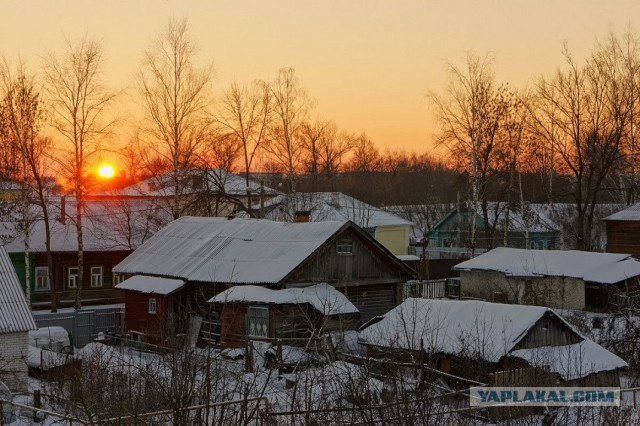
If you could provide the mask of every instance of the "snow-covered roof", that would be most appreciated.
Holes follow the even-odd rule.
[[[342,228],[346,226],[347,222],[290,223],[256,219],[238,219],[190,217],[186,216],[173,221],[157,233],[114,268],[117,273],[145,274],[203,282],[219,282],[241,284],[257,284],[278,283]]]
[[[279,208],[271,209],[266,213],[266,218],[274,220],[293,220],[295,213],[299,211],[309,211],[311,222],[330,221],[342,221],[349,220],[364,228],[373,228],[391,226],[402,226],[413,225],[413,223],[396,215],[339,192],[314,192],[312,193],[298,193],[294,195],[284,195],[277,197],[270,201],[268,205],[279,204]]]
[[[469,356],[491,362],[496,362],[511,351],[541,317],[548,314],[557,316],[551,309],[542,307],[504,304],[475,301],[463,301],[409,298],[385,315],[382,320],[369,326],[360,332],[360,342],[377,346],[413,350],[424,348],[427,352]]]
[[[557,373],[565,380],[572,380],[582,378],[594,373],[613,370],[628,367],[627,363],[622,359],[589,339],[586,339],[576,344],[562,346],[544,347],[515,350],[508,355],[521,358],[533,366],[543,367],[548,366],[551,372]]]
[[[571,250],[567,251],[557,250],[532,250],[500,247],[489,251],[479,256],[456,265],[453,269],[461,271],[489,271],[500,272],[510,276],[528,277],[545,276],[560,276],[578,278],[591,282],[606,284],[614,284],[628,278],[640,275],[640,262],[632,258],[627,254],[599,253]]]
[[[311,286],[302,288],[292,288],[277,290],[268,289],[263,287],[253,285],[232,287],[210,299],[209,302],[214,303],[233,303],[242,302],[276,304],[309,304],[324,315],[350,314],[359,312],[360,311],[350,302],[346,296],[328,284],[322,283]]]
[[[168,214],[156,205],[144,200],[129,200],[125,201],[87,201],[83,209],[83,243],[85,251],[127,251],[140,245],[162,226],[170,221]],[[74,198],[66,198],[65,203],[65,223],[61,222],[61,205],[59,199],[49,201],[49,222],[51,233],[51,247],[53,252],[77,252],[77,231],[75,222],[76,212],[76,203]],[[0,237],[9,253],[17,253],[24,252],[24,234],[20,217],[15,215],[0,223]],[[31,215],[33,219],[29,227],[29,248],[31,252],[45,252],[45,223],[42,217],[42,209],[38,206],[33,206]]]
[[[223,169],[198,169],[196,170],[181,170],[179,179],[183,182],[183,194],[200,192],[206,190],[213,192],[236,196],[246,196],[248,190],[254,195],[258,195],[261,190],[261,184],[250,179],[248,188],[246,178]],[[104,192],[96,195],[102,196],[147,197],[165,197],[175,195],[175,185],[173,176],[170,173],[154,176],[131,185],[122,189]],[[263,187],[266,195],[276,195],[281,193],[269,187]]]
[[[14,268],[4,247],[0,246],[0,334],[9,333],[24,332],[37,329],[36,324]]]
[[[504,230],[508,211],[508,230],[512,232],[537,232],[541,233],[550,232],[557,232],[560,228],[551,217],[551,212],[539,206],[534,206],[531,204],[527,204],[521,209],[510,209],[507,203],[489,202],[487,208],[488,216],[488,220],[491,225],[495,225],[497,230]],[[454,208],[432,228],[436,229],[450,217],[456,214],[458,208]],[[477,220],[482,220],[483,214],[481,206],[477,206]],[[472,211],[472,207],[467,210]]]
[[[130,290],[145,293],[152,293],[162,295],[168,295],[178,290],[184,286],[185,282],[179,279],[172,279],[140,275],[136,275],[125,280],[117,285],[116,288],[123,290]]]
[[[624,209],[606,217],[602,220],[609,221],[640,221],[640,203],[636,203]]]

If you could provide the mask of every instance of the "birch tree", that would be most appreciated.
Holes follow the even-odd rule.
[[[489,190],[500,168],[499,161],[504,157],[498,134],[502,120],[509,106],[504,100],[504,87],[497,89],[493,72],[493,60],[489,57],[480,57],[469,53],[464,69],[448,63],[449,82],[444,94],[429,92],[429,97],[434,106],[439,125],[439,133],[435,142],[449,151],[451,158],[458,169],[468,174],[470,179],[471,228],[469,246],[473,255],[477,246],[477,220],[478,210],[482,213],[490,247],[496,223],[489,220]],[[500,209],[499,203],[494,203],[495,208]],[[498,217],[499,211],[495,210],[494,217]]]
[[[48,99],[51,108],[52,124],[61,139],[60,147],[61,155],[56,159],[63,176],[71,186],[76,200],[75,223],[77,233],[78,255],[78,278],[75,302],[76,309],[80,309],[83,285],[83,255],[84,249],[83,226],[83,212],[88,172],[87,167],[94,155],[100,151],[101,142],[108,136],[115,121],[111,116],[109,108],[117,94],[105,88],[103,70],[105,61],[102,45],[98,42],[90,40],[85,37],[76,42],[67,39],[64,52],[60,56],[51,53],[46,56],[44,62],[44,74]]]
[[[212,78],[212,65],[197,67],[195,62],[197,57],[197,47],[189,33],[187,21],[170,20],[161,35],[153,41],[145,53],[138,79],[139,90],[146,117],[146,126],[144,130],[150,139],[151,146],[167,164],[170,170],[171,189],[174,193],[169,207],[174,218],[180,217],[184,211],[182,196],[188,183],[186,170],[193,165],[201,148],[209,136],[210,119],[207,111],[210,105],[210,95],[209,91]]]

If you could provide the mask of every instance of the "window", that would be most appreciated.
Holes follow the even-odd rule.
[[[101,266],[93,266],[90,268],[91,278],[91,287],[95,288],[96,287],[102,287],[103,283],[103,267]]]
[[[125,279],[124,275],[122,274],[113,273],[112,276],[112,283],[114,287],[124,281]]]
[[[35,267],[35,279],[36,291],[41,291],[50,290],[50,285],[48,273],[48,267]]]
[[[247,334],[252,337],[261,337],[268,338],[269,322],[268,307],[263,307],[251,306],[248,308],[247,319]]]
[[[78,273],[78,267],[68,267],[67,272],[67,286],[72,289],[77,287]]]
[[[157,312],[157,303],[156,298],[149,298],[148,301],[148,313],[151,314],[156,314]]]
[[[353,243],[350,241],[341,241],[337,243],[337,253],[340,255],[351,255],[353,251]]]

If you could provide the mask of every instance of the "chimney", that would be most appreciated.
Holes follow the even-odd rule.
[[[61,196],[61,200],[60,209],[61,207],[60,220],[61,224],[65,224],[66,222],[66,200],[65,195],[63,195]]]
[[[310,211],[296,211],[295,215],[294,216],[294,222],[300,223],[309,222],[310,222]]]

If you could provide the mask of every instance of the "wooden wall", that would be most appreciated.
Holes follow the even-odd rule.
[[[606,221],[607,246],[606,251],[610,253],[621,253],[630,254],[637,259],[640,259],[640,221]]]
[[[82,297],[82,305],[124,303],[124,295],[121,291],[114,288],[112,268],[130,254],[130,251],[106,251],[104,252],[84,252],[84,259]],[[76,296],[76,289],[68,288],[67,272],[69,267],[77,267],[77,252],[68,252],[66,253],[53,253],[54,275],[54,282],[50,284],[55,287],[59,307],[72,306]],[[45,308],[50,307],[51,291],[34,291],[34,307]],[[92,266],[103,266],[103,287],[92,288],[90,271]],[[35,280],[34,267],[47,266],[46,253],[36,253],[31,274],[31,281]]]
[[[578,335],[560,319],[556,316],[552,314],[547,314],[537,321],[532,328],[514,348],[514,350],[536,348],[546,346],[564,346],[578,343],[584,339]]]

